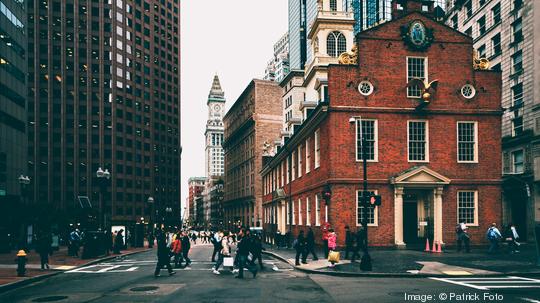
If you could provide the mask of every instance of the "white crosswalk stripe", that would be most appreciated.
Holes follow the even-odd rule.
[[[453,278],[443,278],[431,277],[430,279],[453,284],[481,290],[505,289],[522,288],[540,288],[540,280],[515,276],[507,276],[505,277],[475,277]]]

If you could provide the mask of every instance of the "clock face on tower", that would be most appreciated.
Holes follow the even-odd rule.
[[[220,106],[219,105],[215,105],[214,107],[214,111],[217,112],[221,111],[220,110]]]

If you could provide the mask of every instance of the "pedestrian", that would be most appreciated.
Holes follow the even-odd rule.
[[[302,262],[303,264],[307,264],[307,259],[306,261],[307,255],[306,250],[307,242],[305,237],[304,236],[304,231],[302,230],[301,229],[297,237],[294,241],[293,244],[293,248],[296,250],[295,263],[296,266],[300,266],[300,257],[302,257]]]
[[[354,237],[348,225],[346,225],[345,228],[345,242],[346,246],[345,259],[348,259],[349,257],[349,252],[353,253],[354,243]]]
[[[229,257],[231,256],[229,243],[229,235],[228,231],[224,231],[222,236],[220,240],[220,245],[221,249],[220,249],[218,254],[218,258],[215,264],[212,269],[214,274],[218,275],[220,274],[219,269],[219,268],[223,263],[225,257]]]
[[[328,258],[328,234],[329,234],[328,230],[330,226],[331,225],[327,222],[323,224],[322,229],[322,237],[324,254],[325,258]]]
[[[470,253],[470,236],[468,233],[468,228],[465,223],[457,223],[456,230],[457,246],[457,250],[459,253],[462,249],[462,244],[463,246],[464,244],[466,253]]]
[[[264,267],[262,261],[262,251],[265,250],[262,243],[262,239],[260,235],[254,235],[252,238],[252,247],[253,251],[251,252],[253,256],[252,260],[250,261],[251,265],[255,265],[255,262],[257,259],[260,267],[260,270],[264,270]]]
[[[182,250],[182,254],[184,261],[185,259],[186,265],[185,264],[184,268],[190,267],[188,266],[192,263],[188,256],[191,244],[190,245],[190,240],[187,232],[183,232],[182,238],[181,240]]]
[[[74,229],[70,234],[69,239],[69,247],[71,248],[70,255],[78,257],[79,256],[78,252],[80,247],[81,237],[80,233],[78,229]]]
[[[174,257],[174,267],[176,268],[180,267],[180,266],[182,262],[182,248],[181,241],[179,236],[180,235],[176,236],[171,245],[171,252]]]
[[[36,249],[40,256],[41,266],[41,270],[50,269],[49,264],[49,256],[52,252],[51,247],[52,240],[50,234],[46,233],[41,233],[43,234],[40,234],[37,240],[37,244]]]
[[[510,251],[510,253],[519,253],[518,247],[520,246],[519,239],[519,235],[517,232],[515,225],[509,222],[508,227],[508,231],[506,237],[506,239],[508,243]]]
[[[177,273],[172,269],[170,262],[169,251],[169,250],[167,246],[166,236],[163,232],[159,232],[157,238],[157,245],[158,247],[157,252],[158,260],[154,274],[155,278],[160,276],[160,272],[162,267],[166,266],[168,271],[169,275],[173,275]]]
[[[120,254],[120,250],[124,247],[124,240],[123,233],[123,229],[120,229],[117,234],[115,239],[114,248],[114,254]],[[165,242],[165,239],[164,240]]]
[[[360,258],[359,250],[365,251],[366,244],[365,241],[365,230],[363,226],[359,226],[358,230],[355,235],[355,243],[351,260],[351,262],[355,262],[356,258]]]
[[[196,244],[197,236],[195,230],[192,234],[191,239],[192,237],[193,244],[197,245]]]
[[[218,255],[222,247],[221,241],[223,236],[223,232],[220,230],[214,234],[211,239],[211,243],[213,244],[213,251],[211,259],[211,262],[215,262],[215,257],[220,255]]]
[[[110,231],[106,230],[104,233],[103,241],[105,250],[107,256],[109,255],[112,247],[112,235]]]
[[[254,279],[257,275],[257,271],[256,267],[248,263],[248,257],[251,251],[253,251],[252,244],[251,246],[252,241],[249,229],[244,232],[244,236],[243,236],[238,244],[237,251],[239,274],[234,278],[243,279],[243,275],[244,269],[247,265],[248,270],[252,273]]]
[[[148,240],[148,248],[153,248],[154,243],[155,239],[155,238],[152,231],[149,231],[147,238]]]
[[[313,257],[313,261],[317,261],[319,259],[318,258],[315,252],[315,240],[314,233],[311,227],[310,226],[306,237],[306,258],[311,253]]]
[[[495,253],[498,249],[499,240],[503,237],[502,236],[500,232],[496,226],[496,223],[492,223],[490,227],[487,231],[486,233],[486,237],[489,241],[490,242],[490,246],[488,252],[489,254]]]

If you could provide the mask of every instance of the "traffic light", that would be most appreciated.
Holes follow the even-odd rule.
[[[369,204],[374,207],[375,206],[380,206],[381,204],[381,196],[379,195],[371,195],[369,198]]]

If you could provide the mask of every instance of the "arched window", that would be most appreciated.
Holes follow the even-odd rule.
[[[337,11],[337,0],[330,0],[330,10],[333,11]]]
[[[346,39],[344,35],[342,33],[338,31],[334,31],[329,34],[327,38],[327,54],[332,57],[337,57],[344,52],[346,52]]]

